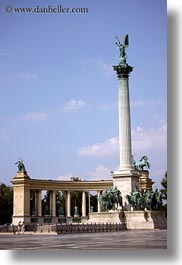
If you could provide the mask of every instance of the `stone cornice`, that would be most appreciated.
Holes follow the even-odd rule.
[[[114,71],[116,71],[118,78],[122,78],[123,77],[128,78],[129,74],[133,71],[133,67],[129,66],[128,64],[124,65],[125,66],[118,64],[120,65],[113,66]]]
[[[14,186],[19,185],[23,185],[21,184],[27,185],[32,189],[46,190],[65,191],[101,191],[113,186],[113,180],[90,181],[69,181],[53,180],[49,180],[31,179],[27,179],[21,178],[17,179],[14,178],[12,182]]]

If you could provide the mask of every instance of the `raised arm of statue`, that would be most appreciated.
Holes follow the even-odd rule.
[[[120,47],[122,45],[119,40],[117,36],[116,37],[116,42],[115,42],[118,47]]]
[[[26,172],[25,165],[23,164],[23,160],[20,160],[15,163],[16,164],[18,165],[18,172]]]

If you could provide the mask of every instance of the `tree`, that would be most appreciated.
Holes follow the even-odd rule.
[[[13,206],[13,188],[2,183],[1,185],[0,183],[0,224],[10,223],[12,222]]]
[[[56,194],[56,215],[59,216],[61,214],[63,214],[64,216],[65,212],[65,206],[66,196],[66,192],[64,191],[57,191]]]
[[[166,171],[164,176],[162,180],[161,179],[161,183],[162,189],[160,190],[163,195],[163,199],[166,200],[167,200],[167,171]]]
[[[90,205],[95,213],[96,212],[97,212],[98,198],[97,193],[96,195],[90,194]]]

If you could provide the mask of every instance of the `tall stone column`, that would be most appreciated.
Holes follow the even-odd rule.
[[[118,171],[116,171],[112,174],[113,178],[113,186],[118,188],[121,192],[123,199],[123,203],[125,207],[129,204],[126,199],[126,195],[134,191],[135,187],[139,187],[139,174],[134,169],[132,165],[132,157],[131,136],[131,132],[130,109],[129,86],[129,75],[134,68],[125,63],[117,65],[113,67],[117,74],[118,80],[118,100],[119,122],[119,162],[120,160]]]
[[[50,193],[50,215],[52,216],[56,216],[56,199],[55,192],[53,189]]]
[[[35,190],[35,203],[36,215],[38,216],[42,216],[42,205],[41,194],[41,190]]]
[[[71,205],[70,191],[67,191],[66,198],[66,216],[69,217],[71,216],[71,212],[70,203]]]
[[[85,217],[86,215],[86,196],[85,191],[82,191],[82,217]]]
[[[120,158],[119,171],[128,171],[133,170],[131,158],[132,157],[131,138],[131,129],[130,112],[130,108],[129,87],[129,74],[133,71],[133,67],[126,65],[125,67],[120,65],[116,65],[118,66],[114,66],[114,70],[117,72],[118,80],[118,99],[119,121],[119,150]]]
[[[97,212],[101,212],[101,205],[98,199],[97,204]],[[99,198],[101,194],[101,191],[97,191],[97,197]]]

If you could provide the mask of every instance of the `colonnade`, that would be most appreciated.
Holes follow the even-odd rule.
[[[32,214],[30,210],[30,215],[35,215],[35,216],[40,217],[44,215],[42,207],[42,190],[34,189],[36,190],[29,190],[34,193],[34,209],[33,214]],[[56,217],[56,191],[54,190],[49,190],[49,211],[48,215],[54,217]],[[71,217],[71,191],[67,190],[69,191],[66,191],[66,199],[65,208],[66,212],[65,217]],[[86,217],[86,191],[82,191],[82,208],[81,206],[82,213],[82,217]],[[97,212],[101,212],[101,205],[99,201],[98,200],[97,207]],[[97,191],[97,197],[99,197],[101,195],[101,191]]]
[[[77,191],[82,193],[81,212],[81,216],[79,216],[83,222],[87,220],[87,206],[86,193],[92,191],[96,191],[98,198],[101,194],[101,191],[113,186],[113,180],[95,181],[68,181],[48,180],[32,179],[24,172],[18,172],[12,181],[13,185],[13,223],[16,224],[20,221],[24,221],[25,223],[29,223],[33,222],[38,223],[44,223],[46,222],[55,223],[61,220],[61,218],[67,221],[71,222],[74,216],[71,216],[72,211],[71,206],[71,192],[77,192]],[[64,207],[65,211],[65,215],[59,214],[56,208],[57,205],[56,200],[56,191],[61,191],[66,193],[65,203]],[[48,209],[47,213],[43,211],[42,195],[42,191],[49,191],[49,202],[46,202]],[[97,212],[101,212],[101,206],[98,200],[97,207]],[[31,192],[33,192],[33,197],[31,193]]]

